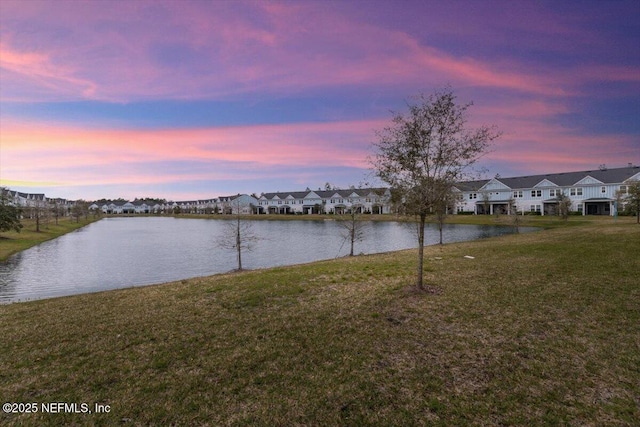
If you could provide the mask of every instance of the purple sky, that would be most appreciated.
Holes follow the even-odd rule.
[[[371,180],[368,160],[377,131],[390,124],[391,111],[403,111],[411,96],[452,86],[461,102],[473,101],[470,125],[495,124],[505,133],[481,163],[487,176],[510,176],[615,167],[640,163],[640,1],[279,1],[16,1],[0,1],[0,186],[72,199],[155,197],[179,200],[213,197],[226,194],[316,189],[328,182],[341,188]]]

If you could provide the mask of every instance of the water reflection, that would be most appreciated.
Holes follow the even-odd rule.
[[[0,302],[7,302],[51,297],[171,281],[231,271],[236,266],[235,253],[221,249],[217,243],[224,231],[226,220],[147,218],[107,218],[83,228],[16,254],[0,265]],[[349,254],[349,244],[342,236],[342,229],[336,221],[253,221],[251,230],[260,237],[253,251],[243,256],[243,266],[250,269],[297,264],[343,256]],[[356,243],[355,253],[377,253],[416,247],[416,229],[412,227],[392,222],[370,222],[363,242]],[[445,225],[444,242],[471,240],[513,232],[510,227],[460,225]],[[437,228],[429,225],[425,238],[426,244],[436,244],[439,238]]]

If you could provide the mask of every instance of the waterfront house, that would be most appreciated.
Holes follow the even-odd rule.
[[[619,205],[631,184],[640,180],[640,167],[630,164],[621,168],[607,168],[603,166],[595,170],[502,178],[498,175],[491,179],[461,182],[455,185],[453,190],[457,196],[454,205],[450,206],[451,213],[470,214],[509,214],[513,212],[546,215],[556,214],[558,210],[558,196],[564,193],[571,201],[571,211],[584,215],[614,215],[621,209]],[[338,214],[350,212],[380,214],[392,213],[391,193],[388,188],[313,190],[307,189],[303,191],[263,193],[258,197],[244,194],[199,200],[163,202],[144,200],[125,201],[121,199],[115,201],[101,200],[93,203],[89,209],[99,209],[106,214],[192,213],[203,214],[219,213],[226,214]],[[75,203],[62,199],[49,199],[42,193],[31,194],[8,190],[4,193],[9,203],[25,208],[24,215],[30,215],[29,208],[39,208],[48,205],[59,205],[67,215]]]
[[[558,198],[561,194],[568,196],[571,202],[571,211],[586,215],[615,215],[617,211],[618,194],[625,194],[628,186],[635,181],[640,181],[640,167],[631,165],[626,167],[609,169],[604,166],[596,170],[503,178],[498,176],[491,179],[462,182],[454,186],[458,196],[456,207],[456,213],[490,214],[509,213],[509,204],[513,203],[518,213],[531,213],[543,215],[557,214]]]
[[[310,214],[314,213],[339,214],[354,211],[358,213],[390,213],[390,208],[389,204],[390,192],[388,188],[370,188],[366,189],[330,190],[312,190],[288,192],[264,193],[258,198],[257,212],[261,214]]]

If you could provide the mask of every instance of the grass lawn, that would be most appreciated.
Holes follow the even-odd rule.
[[[534,425],[633,426],[640,417],[640,229],[630,219],[587,221],[539,232],[426,248],[426,278],[433,293],[413,292],[415,250],[194,279],[159,285],[0,306],[0,394],[3,402],[37,403],[38,414],[0,414],[0,425],[287,425],[341,425],[530,426]],[[109,405],[109,413],[42,413],[43,402]]]
[[[11,255],[43,242],[60,236],[76,229],[83,227],[97,219],[91,217],[88,219],[81,218],[77,223],[75,219],[69,217],[63,217],[58,219],[58,226],[53,218],[46,224],[40,223],[40,232],[36,232],[36,224],[34,220],[22,220],[23,227],[19,233],[14,231],[0,233],[0,261],[6,260]]]

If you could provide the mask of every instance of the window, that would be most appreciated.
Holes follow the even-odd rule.
[[[571,188],[570,191],[570,195],[573,196],[582,196],[583,192],[583,189],[581,188]]]
[[[530,205],[530,211],[533,212],[541,212],[541,208],[540,205]]]
[[[561,190],[557,189],[551,189],[550,192],[550,197],[556,197],[560,196],[561,192]]]
[[[542,190],[531,190],[531,197],[541,197],[542,195]]]
[[[628,192],[627,186],[625,185],[621,185],[619,189],[619,192],[622,194],[627,194]]]
[[[477,193],[470,193],[469,196],[470,201],[472,199],[477,199]]]
[[[601,193],[606,193],[606,188],[607,187],[603,186],[601,188]]]
[[[516,198],[522,198],[523,196],[523,191],[519,190],[521,191],[514,191],[513,193],[513,197]]]

